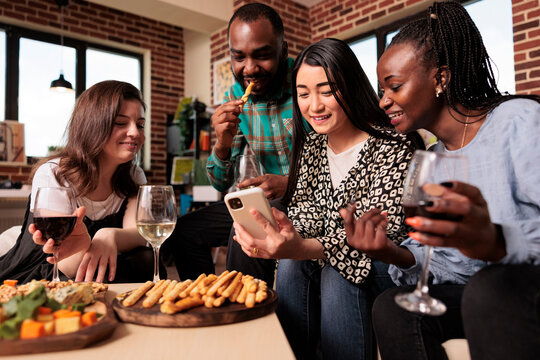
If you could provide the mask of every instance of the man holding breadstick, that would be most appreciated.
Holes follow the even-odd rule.
[[[232,69],[236,82],[225,94],[225,102],[216,109],[211,120],[218,138],[207,164],[207,172],[212,185],[219,191],[225,192],[234,182],[233,174],[235,159],[247,150],[258,158],[265,171],[265,175],[243,181],[238,187],[258,186],[263,189],[268,199],[276,199],[271,203],[275,207],[283,209],[278,199],[282,197],[286,189],[292,140],[292,105],[290,75],[293,60],[287,57],[288,49],[284,36],[283,23],[276,11],[267,5],[254,3],[241,6],[231,18],[228,28],[228,35]],[[274,260],[253,259],[244,254],[238,244],[229,237],[233,222],[223,201],[180,217],[170,242],[180,278],[195,278],[202,273],[214,273],[214,268],[210,249],[228,244],[227,269],[234,270],[265,280],[269,284],[273,284],[275,267]]]

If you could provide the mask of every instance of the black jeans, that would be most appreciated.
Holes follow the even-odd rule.
[[[225,205],[222,201],[179,217],[174,231],[164,245],[163,249],[172,253],[178,273],[181,279],[195,279],[202,273],[210,274],[215,272],[211,251],[212,247],[228,246],[226,269],[240,271],[266,281],[270,287],[274,284],[275,260],[253,259],[244,254],[240,246],[232,238],[233,233],[232,220]],[[280,201],[276,200],[271,202],[271,206],[282,209]]]
[[[441,359],[448,359],[442,343],[452,338],[465,338],[461,318],[461,299],[464,286],[460,285],[430,285],[430,295],[444,302],[447,307],[447,311],[444,315],[436,317],[417,314],[403,309],[396,304],[394,298],[396,294],[403,292],[411,292],[415,286],[398,287],[386,291],[376,299],[372,309],[373,317],[373,324],[382,359],[396,360]]]
[[[483,359],[538,359],[540,355],[540,266],[524,264],[525,265],[494,265],[486,267],[473,276],[465,288],[462,305],[463,323],[471,354],[472,360]]]

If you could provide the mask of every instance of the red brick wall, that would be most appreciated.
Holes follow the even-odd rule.
[[[284,23],[285,35],[285,39],[288,43],[289,47],[289,56],[294,58],[299,54],[301,50],[311,42],[310,37],[309,13],[308,9],[301,5],[295,3],[291,0],[259,0],[258,2],[264,3],[274,8],[280,15]],[[211,35],[211,62],[212,82],[213,80],[213,70],[212,63],[229,56],[227,37],[227,27],[225,27]],[[243,5],[254,1],[240,0],[234,0],[234,11]],[[213,97],[213,88],[212,90],[212,99]]]
[[[175,112],[178,101],[184,94],[184,49],[183,32],[181,28],[81,0],[72,0],[64,11],[64,30],[67,37],[71,34],[78,34],[88,37],[109,41],[113,48],[115,43],[124,44],[151,50],[151,170],[147,172],[148,181],[155,184],[166,183],[166,114]],[[60,28],[60,13],[54,0],[0,0],[0,16],[56,29]],[[0,166],[0,177],[8,176],[13,180],[27,181],[30,166]]]
[[[512,0],[512,6],[514,33],[514,52],[516,88],[516,93],[529,93],[540,94],[540,5],[538,0]]]
[[[325,37],[337,36],[341,33],[355,27],[363,25],[369,21],[382,20],[388,16],[394,16],[405,10],[405,8],[414,4],[426,3],[426,7],[433,0],[324,0],[309,9],[312,41],[317,41]],[[516,92],[522,94],[540,94],[540,7],[539,0],[512,0],[513,21]]]

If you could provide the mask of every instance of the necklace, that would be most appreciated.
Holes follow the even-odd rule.
[[[463,147],[464,147],[467,130],[469,124],[468,119],[469,121],[469,110],[465,120],[464,125],[464,129],[461,141],[460,152],[461,152]]]

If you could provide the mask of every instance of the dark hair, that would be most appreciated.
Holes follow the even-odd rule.
[[[275,33],[279,38],[280,41],[283,41],[284,37],[284,28],[282,20],[278,13],[271,7],[267,5],[259,3],[251,3],[243,6],[238,9],[233,15],[230,20],[228,24],[227,33],[227,37],[229,37],[229,32],[231,25],[235,19],[246,23],[250,23],[255,21],[261,18],[267,19],[271,24],[273,28]]]
[[[538,100],[540,97],[523,95],[515,96],[503,95],[498,89],[491,65],[491,62],[479,31],[468,13],[462,5],[454,1],[436,2],[429,8],[427,15],[404,26],[392,40],[389,47],[399,44],[409,43],[422,52],[422,60],[425,66],[433,66],[439,69],[439,77],[442,66],[446,66],[450,74],[444,95],[449,106],[458,113],[457,103],[470,110],[483,110],[485,114],[502,102],[511,98],[522,97]]]
[[[139,90],[129,83],[118,81],[104,81],[94,85],[82,93],[76,102],[73,112],[66,130],[67,138],[67,144],[59,154],[45,158],[34,167],[34,173],[40,165],[54,158],[60,158],[59,165],[55,174],[56,180],[60,183],[67,181],[74,189],[77,196],[85,196],[97,188],[99,181],[99,157],[112,132],[115,119],[124,100],[135,100],[140,102],[145,110],[145,105]],[[111,182],[113,189],[118,195],[131,196],[137,193],[139,187],[132,179],[131,172],[135,164],[136,158],[131,161],[119,165],[113,175]]]
[[[314,66],[321,66],[324,70],[329,82],[332,94],[348,118],[355,127],[377,138],[383,138],[395,141],[399,140],[374,127],[393,129],[387,116],[378,105],[379,99],[369,81],[351,48],[342,40],[326,38],[305,48],[296,59],[292,71],[293,126],[293,139],[292,154],[287,191],[282,202],[287,203],[293,195],[296,184],[298,169],[302,155],[302,151],[308,132],[304,125],[304,121],[298,105],[296,83],[296,76],[301,65],[305,63]],[[415,131],[411,136],[415,145],[422,143],[419,136]]]

